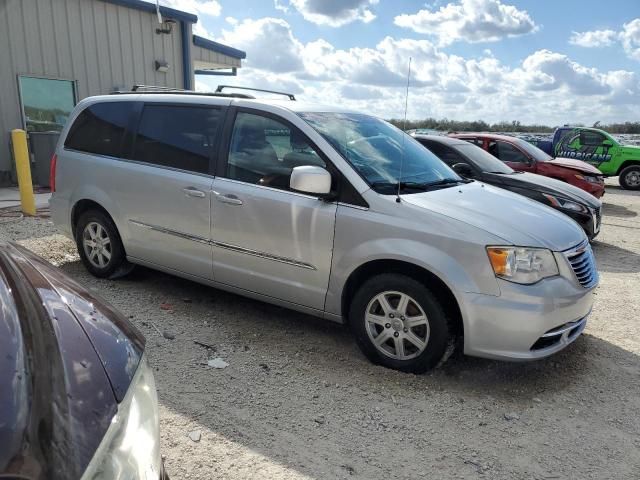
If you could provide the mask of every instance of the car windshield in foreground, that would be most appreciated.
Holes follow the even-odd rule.
[[[349,113],[316,113],[306,112],[298,114],[325,138],[357,171],[375,191],[385,194],[394,194],[399,185],[404,194],[449,186],[464,182],[454,171],[410,136],[383,120],[368,115]]]
[[[483,149],[475,145],[468,143],[463,144],[456,144],[454,148],[461,154],[466,157],[484,172],[490,173],[507,174],[511,174],[515,172],[507,165],[490,154]]]
[[[554,159],[542,150],[528,142],[524,140],[517,138],[513,138],[514,143],[522,150],[526,152],[537,161],[544,162],[549,161]]]

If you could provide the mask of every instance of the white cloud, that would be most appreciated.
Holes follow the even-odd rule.
[[[355,21],[360,21],[366,23],[373,21],[377,16],[371,11],[370,7],[377,4],[379,0],[275,0],[275,4],[276,8],[285,12],[289,12],[291,8],[296,10],[308,21],[316,24],[334,27],[339,27]]]
[[[254,20],[231,21],[219,41],[247,51],[247,60],[231,83],[277,90],[290,90],[299,98],[308,101],[341,105],[387,118],[403,116],[408,57],[412,57],[411,87],[409,97],[409,118],[444,117],[469,120],[541,122],[553,125],[571,122],[615,121],[636,119],[640,103],[640,74],[627,71],[604,71],[579,64],[565,55],[547,50],[537,50],[515,66],[505,65],[488,50],[473,59],[449,54],[430,41],[386,37],[373,47],[337,48],[324,38],[305,43],[295,37],[288,23],[284,19],[263,18]],[[213,87],[220,81],[210,77],[198,77],[199,82]]]
[[[302,54],[303,46],[293,35],[290,26],[285,20],[268,17],[256,20],[249,19],[239,22],[234,19],[230,24],[233,28],[229,30],[224,30],[221,38],[221,42],[247,52],[247,58],[244,62],[245,67],[273,72],[280,72],[284,73],[302,70],[303,66]]]
[[[356,100],[366,100],[379,99],[384,98],[385,93],[383,90],[355,84],[346,84],[341,86],[341,95],[347,99]]]
[[[160,4],[164,6],[194,14],[198,16],[205,16],[216,17],[220,15],[222,8],[218,1],[214,0],[160,0]],[[205,28],[201,18],[197,23],[193,25],[192,29],[194,34],[207,38],[213,38],[209,31]],[[155,4],[155,0],[147,0],[151,2]]]
[[[569,43],[575,45],[588,48],[611,46],[619,42],[628,57],[635,60],[640,61],[640,18],[636,18],[627,23],[623,24],[621,31],[617,32],[613,30],[598,30],[582,32],[574,32],[570,38]]]
[[[437,10],[423,9],[414,14],[403,14],[395,17],[394,22],[398,26],[408,28],[418,33],[436,36],[440,45],[448,45],[456,41],[466,41],[471,43],[497,41],[503,38],[517,36],[535,32],[539,28],[525,10],[520,10],[514,6],[505,4],[498,0],[460,0],[460,3],[450,3],[441,7]]]
[[[220,15],[222,9],[218,1],[214,0],[160,0],[161,5],[167,6],[179,10],[184,11],[198,15],[204,15],[216,17]]]
[[[198,22],[192,26],[192,33],[201,37],[212,39],[213,39],[213,37],[211,33],[203,26],[202,22]]]
[[[617,41],[618,37],[617,31],[609,30],[594,30],[596,31],[578,32],[572,32],[569,43],[573,45],[589,48],[597,47],[610,46]]]
[[[611,92],[611,87],[607,81],[607,77],[594,68],[588,68],[570,60],[567,56],[547,50],[539,50],[526,58],[522,64],[522,68],[514,70],[513,74],[517,77],[521,74],[520,82],[529,88],[536,91],[552,91],[564,87],[573,95],[603,95]]]
[[[627,55],[631,58],[640,61],[640,18],[636,18],[630,22],[623,25],[623,29],[620,35],[620,40]]]

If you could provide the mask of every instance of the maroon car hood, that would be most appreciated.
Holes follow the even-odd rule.
[[[566,158],[556,158],[547,162],[549,163],[572,169],[581,171],[597,175],[602,175],[602,172],[595,167],[583,161],[574,159]]]

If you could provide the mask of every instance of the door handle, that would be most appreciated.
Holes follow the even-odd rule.
[[[242,205],[243,201],[236,196],[232,194],[224,195],[220,194],[219,193],[217,197],[220,202],[232,205]]]
[[[204,198],[206,195],[206,193],[197,189],[193,187],[185,187],[187,188],[183,188],[183,192],[184,192],[186,196],[198,198]]]

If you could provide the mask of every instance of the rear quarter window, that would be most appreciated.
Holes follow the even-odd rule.
[[[65,148],[71,149],[83,152],[116,157],[120,156],[125,133],[134,106],[133,102],[105,102],[91,105],[84,109],[78,116],[71,127],[64,143]]]

